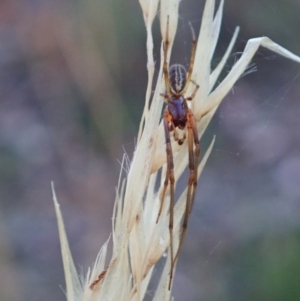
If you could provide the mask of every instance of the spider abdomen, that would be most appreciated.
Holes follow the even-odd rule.
[[[173,93],[178,95],[182,92],[185,87],[186,83],[186,70],[184,66],[180,64],[173,64],[169,69],[169,77],[170,87]]]
[[[173,97],[169,100],[168,106],[168,110],[172,117],[172,119],[174,126],[180,128],[180,129],[184,129],[186,125],[187,121],[187,105],[185,100],[182,96],[177,98]]]

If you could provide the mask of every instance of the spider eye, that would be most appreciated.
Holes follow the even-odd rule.
[[[170,85],[172,92],[176,94],[180,94],[183,90],[186,84],[186,70],[184,66],[179,64],[175,64],[177,65],[172,65],[169,69],[169,77]]]

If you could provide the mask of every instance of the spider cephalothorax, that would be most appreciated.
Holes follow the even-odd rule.
[[[178,97],[173,97],[169,99],[168,108],[169,113],[172,117],[172,123],[173,123],[169,129],[172,131],[177,127],[182,130],[186,128],[187,120],[187,115],[188,107],[184,97],[180,96]]]
[[[188,71],[182,65],[178,64],[172,65],[169,69],[167,60],[169,43],[168,36],[169,17],[167,23],[166,38],[164,42],[164,55],[163,70],[166,92],[162,95],[167,105],[163,114],[163,119],[166,143],[167,167],[163,190],[161,196],[161,202],[157,220],[158,221],[161,213],[168,185],[170,185],[170,200],[169,221],[170,243],[171,266],[169,288],[170,289],[172,281],[174,267],[182,246],[187,227],[189,215],[193,206],[197,184],[198,175],[198,166],[200,154],[200,149],[197,128],[193,113],[186,103],[192,100],[200,87],[191,78],[193,69],[196,46],[196,39],[194,31],[190,23],[192,35],[192,47],[190,63]],[[174,167],[170,133],[172,132],[175,140],[179,145],[183,144],[187,137],[188,142],[189,164],[190,171],[189,176],[186,203],[186,207],[182,225],[182,231],[180,237],[178,249],[174,257],[173,242],[174,206],[174,181]],[[185,96],[187,88],[191,81],[195,86],[193,93],[188,97]],[[181,138],[178,137],[177,128],[181,129],[184,132]]]

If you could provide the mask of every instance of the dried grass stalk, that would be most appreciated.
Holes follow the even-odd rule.
[[[164,85],[162,77],[162,63],[160,66],[158,79],[152,99],[151,95],[154,70],[152,24],[158,10],[158,0],[140,0],[147,32],[148,82],[144,112],[141,121],[137,145],[127,177],[123,180],[120,178],[113,216],[113,230],[112,235],[113,255],[106,269],[107,242],[102,248],[97,258],[93,269],[88,271],[85,282],[81,284],[75,269],[69,248],[58,203],[53,189],[54,200],[58,222],[66,281],[68,301],[96,301],[143,300],[156,263],[165,253],[170,243],[168,227],[169,217],[166,205],[157,224],[156,220],[160,201],[159,198],[162,188],[156,193],[155,186],[158,173],[164,165],[166,160],[164,136],[162,125],[160,121],[163,101],[159,93],[164,93]],[[200,138],[201,137],[217,108],[223,99],[246,69],[260,45],[299,63],[300,58],[272,41],[266,37],[256,38],[249,40],[242,55],[222,82],[212,91],[234,45],[239,29],[236,29],[226,52],[216,68],[211,71],[211,61],[219,35],[224,1],[222,0],[215,14],[215,0],[206,0],[198,42],[193,76],[193,80],[201,86],[192,103],[192,109],[196,118]],[[177,26],[179,0],[160,0],[160,16],[162,37],[165,33],[167,15],[170,21],[169,29],[170,49],[172,48]],[[171,294],[168,288],[170,265],[170,259],[168,254],[166,263],[153,300],[170,300]],[[186,144],[180,146],[173,144],[175,171],[175,178],[179,178],[185,169],[188,161]],[[175,250],[180,230],[180,224],[185,208],[186,191],[184,191],[175,205],[174,244]],[[213,146],[214,138],[200,163],[199,170],[200,175]],[[200,117],[209,111],[205,118]]]

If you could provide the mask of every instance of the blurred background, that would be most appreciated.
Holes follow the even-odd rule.
[[[111,233],[111,216],[121,159],[124,152],[132,156],[144,103],[147,80],[145,43],[146,36],[141,9],[137,0],[3,0],[0,4],[0,268],[0,300],[7,301],[65,300],[64,290],[65,286],[56,221],[52,200],[50,182],[54,181],[73,255],[79,271],[84,274],[93,263],[100,248]],[[174,292],[175,300],[244,300],[300,300],[300,117],[300,66],[261,48],[253,60],[257,71],[242,77],[224,100],[201,142],[202,149],[206,149],[215,134],[216,143],[199,183],[198,193],[175,278]],[[300,56],[300,18],[300,2],[296,0],[226,0],[221,35],[212,65],[217,64],[225,50],[236,25],[241,27],[240,35],[223,77],[240,55],[248,39],[254,37],[267,36]],[[204,4],[204,0],[183,0],[180,5],[180,19],[172,60],[188,65],[191,44],[189,20],[198,33]],[[158,66],[160,41],[159,25],[157,19],[154,25],[155,57]],[[149,290],[147,300],[152,300],[153,291]]]

